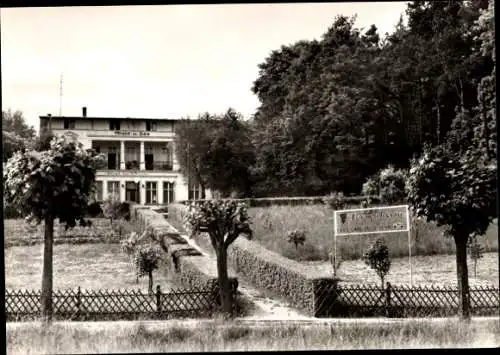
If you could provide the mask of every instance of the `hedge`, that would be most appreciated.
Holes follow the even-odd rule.
[[[294,306],[304,311],[310,316],[318,316],[318,307],[315,297],[319,283],[324,287],[325,283],[336,284],[336,280],[324,274],[320,274],[304,265],[267,249],[256,242],[240,237],[228,248],[228,265],[239,275],[258,287],[266,289],[285,298]],[[182,218],[186,212],[186,206],[179,204],[170,204],[168,221],[174,225],[179,226],[179,230],[183,231]],[[213,253],[207,233],[202,233],[195,238],[198,245],[203,249]]]
[[[189,245],[180,235],[165,219],[162,215],[146,207],[142,207],[134,204],[130,206],[130,212],[131,218],[136,226],[138,233],[142,233],[147,227],[152,228],[152,238],[159,243],[167,254],[167,272],[172,275],[175,282],[183,287],[205,287],[209,284],[213,284],[218,279],[215,259],[209,256],[202,255],[199,251]],[[237,288],[238,283],[233,274],[229,273],[230,281],[233,288]]]

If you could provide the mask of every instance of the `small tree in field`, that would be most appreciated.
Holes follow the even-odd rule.
[[[102,209],[104,217],[110,220],[111,225],[113,225],[113,220],[116,220],[120,218],[121,214],[121,203],[119,199],[116,195],[112,194],[109,194],[107,198],[103,203],[103,205]]]
[[[467,262],[467,245],[470,237],[484,235],[489,225],[497,215],[496,204],[496,164],[492,164],[486,161],[479,151],[471,150],[464,153],[454,153],[442,146],[432,148],[426,147],[420,159],[413,161],[408,182],[408,198],[416,215],[425,217],[427,221],[435,221],[438,226],[447,226],[446,235],[454,238],[456,249],[456,259],[460,313],[463,318],[470,318],[470,301]]]
[[[375,271],[381,280],[382,289],[384,287],[384,283],[385,277],[388,273],[390,269],[391,263],[390,259],[389,250],[383,239],[378,238],[375,242],[363,255],[363,259],[366,265],[367,265]]]
[[[4,198],[6,202],[14,206],[29,220],[33,220],[39,223],[44,222],[44,249],[42,279],[41,312],[42,319],[46,322],[52,321],[53,260],[53,245],[54,221],[56,217],[67,229],[75,226],[78,221],[81,226],[87,226],[91,223],[84,219],[95,178],[96,171],[105,161],[92,150],[84,150],[81,144],[69,141],[63,137],[58,137],[51,141],[49,150],[40,152],[30,151],[18,152],[8,160],[4,172],[4,179],[5,185]]]
[[[476,236],[473,237],[469,239],[469,248],[470,256],[472,260],[474,263],[474,277],[477,278],[477,263],[479,259],[483,258],[484,248],[478,241]]]
[[[137,276],[142,277],[148,275],[149,280],[148,287],[148,291],[151,295],[153,292],[153,271],[158,269],[161,258],[162,252],[158,245],[149,244],[145,245],[139,246],[135,254],[135,260],[137,271]]]
[[[246,204],[233,201],[221,200],[210,200],[197,203],[192,203],[189,207],[185,222],[192,235],[195,235],[201,232],[207,232],[209,236],[217,258],[218,281],[223,312],[227,315],[232,314],[233,302],[228,276],[227,263],[227,248],[237,239],[240,234],[245,234],[251,237],[252,233],[249,225],[250,221],[247,211]]]
[[[287,238],[289,243],[293,243],[295,246],[296,250],[298,249],[298,245],[304,245],[304,243],[306,239],[306,235],[305,231],[299,230],[288,231]]]

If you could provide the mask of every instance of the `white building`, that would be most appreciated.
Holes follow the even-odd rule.
[[[97,200],[103,200],[110,194],[114,194],[119,197],[121,201],[131,201],[146,205],[165,204],[180,200],[197,199],[201,197],[200,187],[189,184],[185,176],[180,173],[179,166],[174,153],[174,126],[176,120],[172,119],[89,117],[84,106],[81,117],[57,116],[40,116],[40,130],[49,129],[56,135],[69,134],[83,144],[84,148],[92,148],[105,155],[107,162],[107,169],[99,170],[96,175],[97,187]],[[210,192],[206,190],[206,197],[210,199]]]

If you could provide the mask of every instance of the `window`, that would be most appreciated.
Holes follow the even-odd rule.
[[[163,186],[163,203],[165,204],[169,204],[175,201],[174,188],[174,183],[168,182],[169,181],[164,181]]]
[[[73,119],[64,119],[64,129],[75,129],[75,120]]]
[[[108,195],[111,195],[119,199],[120,198],[120,194],[119,181],[108,181],[107,189]]]
[[[120,128],[120,121],[115,119],[109,121],[110,123],[110,130],[118,130],[119,132]]]
[[[151,120],[147,120],[146,123],[146,131],[157,131],[157,123]]]
[[[155,182],[146,182],[146,204],[157,204],[157,183]]]
[[[197,185],[193,184],[192,186],[190,183],[188,193],[188,200],[197,200],[201,199],[202,192],[201,185]]]
[[[103,182],[101,181],[97,181],[95,184],[95,200],[98,201],[102,201],[103,199]]]

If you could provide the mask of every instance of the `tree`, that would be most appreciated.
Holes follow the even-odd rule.
[[[446,226],[446,235],[454,237],[456,249],[456,258],[460,313],[463,318],[470,318],[470,304],[467,259],[467,244],[470,237],[484,235],[490,223],[497,216],[496,201],[497,178],[496,171],[496,164],[486,163],[481,151],[473,147],[463,154],[451,152],[443,146],[431,147],[427,146],[419,159],[413,159],[407,186],[409,203],[417,217],[423,217],[428,221],[434,221],[439,226]]]
[[[148,244],[146,245],[140,245],[137,250],[135,254],[135,260],[137,271],[137,276],[142,277],[148,275],[148,290],[149,294],[153,294],[153,271],[158,269],[162,254],[161,248],[155,244]]]
[[[247,212],[247,208],[245,204],[226,200],[210,200],[208,201],[203,201],[189,205],[185,223],[188,230],[194,235],[204,232],[208,233],[213,248],[216,254],[217,261],[218,281],[223,313],[227,315],[232,314],[233,302],[228,276],[227,263],[227,251],[229,246],[238,238],[240,234],[245,234],[251,237],[252,233],[250,226],[250,219]]]
[[[120,218],[122,214],[121,208],[121,203],[118,196],[117,196],[113,194],[109,194],[105,201],[103,203],[102,209],[104,217],[110,220],[111,225],[113,225],[113,220],[116,220]]]
[[[209,188],[220,193],[224,197],[229,197],[233,191],[241,195],[249,195],[251,183],[249,170],[254,161],[254,150],[249,135],[249,128],[242,120],[242,115],[230,108],[224,115],[214,115],[206,114],[201,116],[196,120],[185,120],[176,125],[176,153],[181,169],[191,182],[200,184],[202,188],[202,199],[204,199],[204,189]]]
[[[306,239],[306,235],[305,231],[299,230],[295,230],[293,231],[289,231],[287,234],[287,238],[289,243],[293,243],[295,246],[296,250],[298,249],[298,245],[303,245]]]
[[[44,251],[42,281],[41,314],[44,321],[50,322],[52,318],[53,261],[53,244],[54,222],[56,218],[68,229],[74,227],[78,221],[81,226],[88,226],[90,222],[85,220],[89,198],[94,181],[96,170],[104,163],[104,159],[92,150],[84,150],[81,144],[66,141],[62,136],[51,141],[50,150],[41,152],[29,151],[15,153],[7,162],[4,172],[5,189],[4,194],[4,199],[19,210],[23,216],[38,223],[44,222]]]
[[[386,276],[390,269],[391,263],[390,257],[389,250],[383,239],[378,238],[373,245],[370,246],[368,250],[364,253],[363,258],[364,262],[377,273],[381,281],[381,287],[384,288],[384,281]]]
[[[8,111],[2,111],[2,138],[3,158],[3,162],[6,162],[15,152],[29,147],[35,136],[35,131],[33,127],[26,124],[22,111],[17,111],[13,112],[9,109]]]

